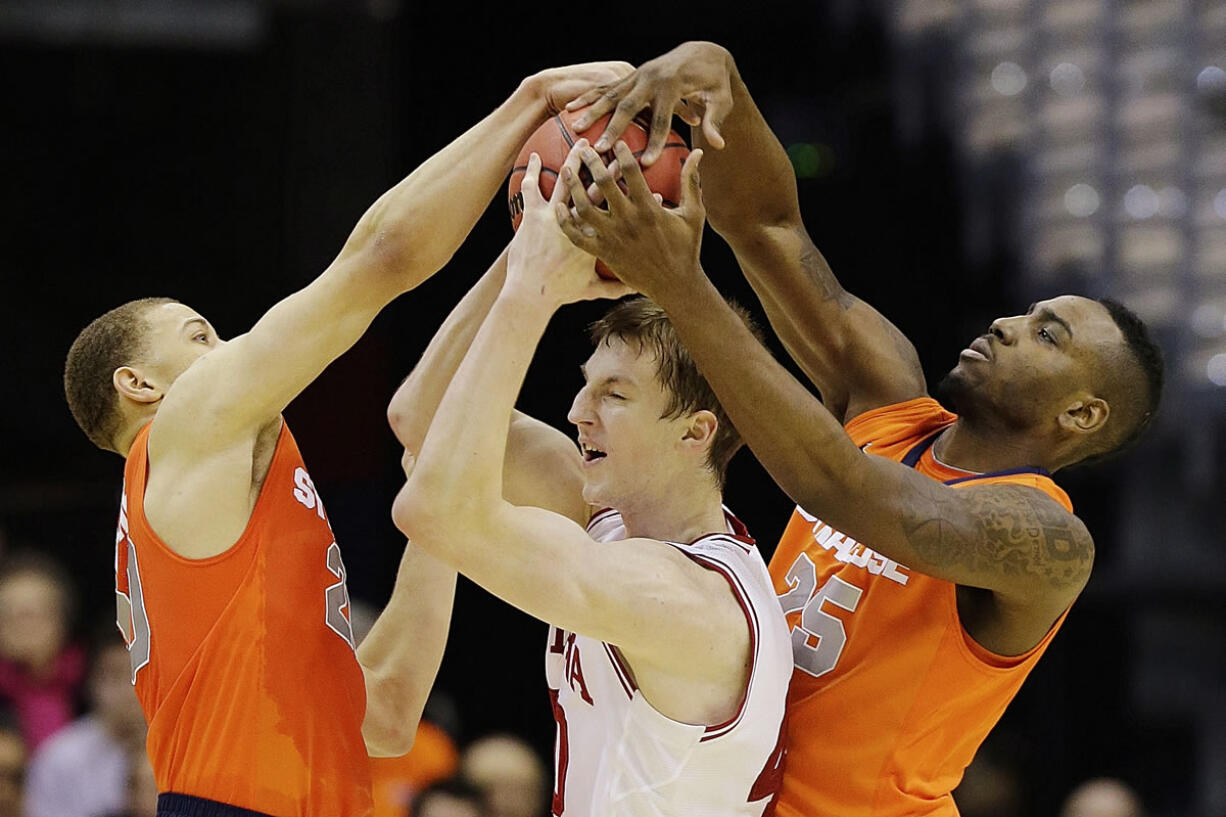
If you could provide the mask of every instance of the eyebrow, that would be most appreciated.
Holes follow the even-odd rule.
[[[210,328],[208,323],[202,317],[195,317],[188,319],[184,322],[183,327],[186,328],[190,326],[194,323],[200,324],[206,330]]]
[[[632,381],[619,375],[611,375],[605,377],[599,381],[599,385],[604,386],[612,384],[620,384],[633,385]],[[588,373],[584,364],[580,364],[579,368],[585,380],[588,381]]]
[[[1053,322],[1061,326],[1071,339],[1074,334],[1069,323],[1053,311],[1050,307],[1044,306],[1038,312],[1037,317],[1044,322]],[[1037,304],[1032,303],[1025,314],[1029,315],[1033,314]]]

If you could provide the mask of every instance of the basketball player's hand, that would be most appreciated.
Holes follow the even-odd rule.
[[[505,288],[552,311],[565,303],[600,298],[617,298],[630,293],[630,289],[618,281],[601,278],[595,271],[596,258],[574,245],[561,230],[553,213],[555,207],[565,208],[566,188],[556,183],[550,200],[546,201],[540,192],[539,181],[541,162],[537,154],[532,152],[522,184],[524,211],[522,221],[509,247]],[[587,147],[586,139],[577,143]]]
[[[566,109],[574,110],[590,105],[590,109],[576,120],[574,128],[581,132],[610,110],[614,112],[603,134],[593,146],[599,152],[605,152],[619,138],[636,115],[645,108],[651,108],[652,116],[648,145],[640,160],[645,167],[658,159],[665,144],[674,113],[693,128],[701,125],[704,138],[711,148],[721,149],[725,146],[719,127],[733,106],[730,79],[733,63],[730,53],[722,47],[710,42],[688,42],[657,58],[645,63],[628,76],[592,89],[569,102]]]
[[[595,88],[619,82],[634,72],[634,66],[629,63],[620,61],[585,63],[543,70],[527,80],[545,102],[549,116],[555,115],[565,108],[570,100]]]
[[[566,236],[578,247],[603,260],[620,280],[635,290],[660,301],[656,294],[667,288],[688,287],[694,276],[704,275],[698,262],[705,214],[697,171],[703,150],[693,150],[682,168],[682,192],[680,205],[674,209],[664,208],[650,189],[633,154],[623,141],[615,144],[615,168],[606,167],[595,149],[577,142],[562,169],[558,187],[566,187],[573,206],[552,202],[557,222]],[[596,207],[579,176],[579,161],[587,168],[608,209]],[[626,188],[624,193],[614,176],[619,170]]]

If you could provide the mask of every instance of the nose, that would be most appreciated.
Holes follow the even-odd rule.
[[[593,422],[591,410],[591,402],[589,394],[589,389],[585,386],[576,395],[573,401],[567,416],[568,421],[577,426],[584,425],[589,425]]]
[[[1015,342],[1017,335],[1017,321],[1025,319],[1021,317],[1014,317],[1010,318],[1000,318],[993,321],[989,328],[989,334],[993,335],[998,341],[1006,345],[1011,345]]]

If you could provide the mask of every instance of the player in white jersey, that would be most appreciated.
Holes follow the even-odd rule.
[[[584,366],[585,383],[568,415],[578,429],[580,450],[563,434],[512,410],[527,367],[551,314],[565,302],[626,294],[624,286],[597,278],[592,257],[574,249],[561,233],[550,206],[563,206],[561,187],[548,204],[537,188],[540,163],[534,156],[524,180],[525,215],[517,235],[506,252],[447,320],[388,410],[394,429],[418,462],[395,503],[394,518],[411,539],[503,599],[551,624],[546,672],[558,728],[553,814],[580,817],[709,817],[762,814],[777,789],[782,764],[780,735],[792,657],[787,630],[761,556],[743,528],[722,507],[723,474],[741,441],[657,306],[641,298],[621,302],[592,329],[597,348]],[[562,173],[577,174],[578,153],[572,153]]]

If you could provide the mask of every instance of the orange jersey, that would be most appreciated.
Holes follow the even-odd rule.
[[[244,533],[232,547],[215,557],[191,561],[174,553],[151,529],[142,507],[147,471],[148,424],[137,436],[128,455],[116,548],[116,588],[120,627],[129,643],[135,687],[149,725],[147,747],[159,791],[204,798],[278,817],[366,817],[371,813],[370,766],[361,731],[365,708],[365,681],[354,654],[344,567],[323,508],[292,435],[283,424],[266,478]]]
[[[776,813],[780,817],[899,817],[958,814],[950,792],[1063,621],[1063,614],[1038,645],[1019,657],[1000,657],[979,646],[962,628],[956,608],[956,584],[927,576],[888,559],[797,507],[771,560],[770,571],[791,632],[795,664],[788,698],[787,761]],[[846,425],[849,436],[867,452],[898,461],[954,487],[1005,482],[1033,486],[1071,510],[1069,499],[1044,471],[1028,469],[980,475],[954,469],[935,460],[931,446],[937,434],[957,419],[929,397],[868,411]]]

